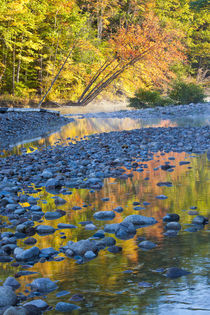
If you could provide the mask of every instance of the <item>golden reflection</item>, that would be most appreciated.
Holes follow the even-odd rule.
[[[170,153],[163,155],[157,153],[154,159],[144,163],[148,166],[142,173],[134,172],[134,176],[126,180],[112,179],[105,179],[103,189],[94,193],[90,193],[90,191],[85,189],[70,189],[72,195],[58,195],[67,201],[63,206],[56,207],[54,201],[53,196],[44,190],[32,196],[41,198],[38,203],[42,208],[43,212],[49,211],[53,211],[59,208],[66,211],[66,215],[56,220],[46,220],[43,216],[43,224],[50,225],[57,229],[57,223],[70,223],[76,225],[77,229],[69,229],[57,230],[53,235],[41,236],[36,235],[37,245],[40,249],[50,247],[52,247],[58,250],[60,246],[66,245],[69,240],[76,241],[92,236],[96,231],[86,231],[84,227],[80,224],[81,221],[92,220],[98,229],[103,228],[105,224],[121,222],[127,215],[134,214],[141,214],[147,216],[152,216],[159,220],[157,224],[144,228],[138,229],[137,234],[133,239],[125,241],[117,240],[117,245],[122,246],[123,251],[116,256],[121,266],[132,264],[137,265],[139,258],[139,253],[137,245],[139,236],[144,237],[157,243],[159,248],[165,240],[163,236],[164,226],[162,219],[165,214],[174,212],[180,215],[182,227],[184,229],[184,224],[191,223],[193,217],[187,214],[191,206],[197,206],[200,214],[207,216],[210,206],[210,201],[208,197],[210,194],[210,187],[208,183],[208,175],[207,160],[205,156],[198,158],[189,158],[187,154],[183,153]],[[42,264],[37,264],[33,267],[33,271],[37,271],[54,279],[61,279],[66,272],[74,273],[78,267],[72,259],[67,258],[60,262],[49,262]],[[121,213],[116,213],[116,217],[111,221],[98,221],[93,219],[93,215],[95,211],[106,210],[111,210],[118,206],[122,206],[125,210]],[[106,270],[113,254],[101,250],[96,260],[102,270]],[[170,163],[176,166],[173,172],[167,172],[160,169],[155,172],[154,168],[164,164],[170,156],[176,159]],[[144,210],[136,211],[133,208],[134,201],[146,201],[151,203]],[[98,282],[104,281],[108,283],[112,283],[117,280],[113,275],[107,278],[102,272],[101,277],[98,276]],[[156,185],[160,182],[172,181],[173,187],[160,187]],[[167,195],[168,199],[164,200],[157,199],[156,196],[161,194]],[[179,166],[180,161],[187,160],[191,161],[189,165]],[[74,206],[82,206],[81,210],[76,211],[71,209]],[[66,239],[61,238],[61,232],[65,233]],[[109,197],[109,201],[101,201],[105,197]],[[20,246],[24,246],[23,241],[20,241]],[[84,204],[88,204],[86,208],[82,207]],[[144,179],[149,176],[149,180]]]
[[[169,120],[164,120],[154,119],[150,121],[146,122],[140,119],[139,120],[128,118],[119,119],[117,118],[102,118],[104,119],[96,118],[87,118],[85,119],[78,119],[62,127],[60,131],[52,134],[49,136],[43,137],[39,140],[28,142],[24,144],[18,145],[11,150],[11,152],[5,152],[3,156],[7,156],[9,154],[21,154],[21,149],[24,147],[27,153],[33,152],[35,150],[47,147],[47,146],[62,145],[68,145],[69,141],[74,143],[82,139],[86,136],[91,135],[96,133],[100,133],[113,131],[117,131],[138,129],[144,127],[175,127],[178,125],[176,123]]]

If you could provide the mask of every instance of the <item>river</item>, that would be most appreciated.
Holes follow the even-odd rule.
[[[159,222],[151,226],[139,229],[136,235],[131,239],[124,241],[117,239],[117,245],[123,248],[119,253],[113,254],[106,250],[100,251],[97,258],[84,264],[79,264],[63,255],[66,259],[59,261],[50,261],[35,264],[30,270],[37,272],[39,277],[48,277],[54,281],[58,281],[58,289],[47,296],[46,301],[53,308],[58,301],[68,302],[77,293],[81,301],[71,301],[82,308],[72,314],[111,315],[138,314],[179,315],[198,314],[206,315],[210,313],[210,279],[209,274],[210,258],[208,254],[210,253],[209,230],[208,226],[195,232],[187,231],[197,213],[208,218],[210,213],[210,184],[209,169],[210,163],[207,158],[206,154],[198,155],[194,154],[166,152],[157,152],[153,160],[147,161],[141,172],[133,171],[134,176],[127,179],[116,179],[110,178],[104,179],[104,187],[98,191],[92,191],[85,189],[69,189],[70,194],[58,195],[68,202],[58,208],[66,211],[66,215],[59,219],[51,221],[44,219],[42,224],[48,224],[56,228],[58,223],[70,223],[76,225],[77,229],[57,230],[53,235],[43,236],[34,235],[37,241],[36,247],[43,248],[52,247],[57,250],[66,244],[68,240],[77,241],[91,236],[97,231],[87,231],[79,222],[90,220],[95,224],[98,230],[104,228],[104,221],[98,221],[93,218],[93,212],[103,210],[112,210],[120,205],[125,211],[116,214],[114,219],[105,223],[119,223],[127,216],[131,214],[140,214],[153,217]],[[91,134],[105,132],[127,130],[150,127],[170,127],[183,125],[187,121],[152,119],[148,121],[126,117],[122,119],[116,118],[76,118],[74,122],[62,127],[60,131],[49,136],[28,142],[20,143],[7,154],[14,154],[29,153],[35,150],[42,150],[45,146],[65,145],[69,142],[76,142]],[[168,213],[179,214],[182,228],[176,237],[168,237],[164,235],[165,230],[162,218]],[[43,189],[39,189],[32,195],[39,198],[38,203],[44,212],[56,210],[52,194]],[[174,279],[167,278],[165,274],[166,268],[177,267],[190,271],[189,275]],[[9,264],[1,264],[0,279],[4,279],[22,269],[22,267],[13,267]],[[138,246],[139,242],[145,239],[154,242],[157,246],[153,250],[143,251]],[[173,172],[166,172],[156,168],[168,161],[172,161],[175,167]],[[22,285],[20,292],[24,292],[22,288],[38,276],[32,275],[18,278]],[[201,118],[195,118],[192,123],[200,125],[207,123]],[[56,297],[57,293],[64,290],[69,292],[62,297]],[[171,182],[170,187],[156,185],[160,182]],[[134,202],[139,202],[142,209],[135,210]],[[17,242],[23,248],[27,248],[22,239]],[[80,206],[82,210],[76,211],[72,210],[72,206]],[[158,195],[168,196],[165,200],[156,199]],[[180,161],[190,161],[185,165],[180,165]],[[53,310],[47,314],[61,314]]]

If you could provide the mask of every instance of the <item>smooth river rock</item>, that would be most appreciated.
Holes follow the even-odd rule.
[[[14,292],[11,287],[7,286],[1,286],[0,289],[0,307],[10,306],[15,305],[17,301],[17,297],[15,293]]]

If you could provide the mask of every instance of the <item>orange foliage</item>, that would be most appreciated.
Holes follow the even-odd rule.
[[[172,75],[170,68],[171,65],[179,61],[184,61],[185,59],[183,40],[184,40],[184,34],[179,30],[174,29],[169,25],[162,26],[159,21],[159,19],[151,12],[146,15],[142,24],[140,25],[129,25],[127,28],[121,27],[118,32],[114,35],[110,41],[111,45],[119,63],[131,65],[141,60],[144,64],[144,69],[153,74],[155,78],[159,78],[159,81]]]

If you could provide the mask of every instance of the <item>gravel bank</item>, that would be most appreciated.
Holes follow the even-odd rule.
[[[210,103],[209,102],[203,103],[184,105],[174,106],[175,105],[164,107],[160,107],[141,109],[132,109],[127,110],[127,109],[123,110],[106,112],[99,112],[80,114],[68,114],[65,116],[79,116],[79,118],[123,118],[128,117],[132,119],[146,119],[155,118],[168,119],[188,117],[196,115],[201,116],[210,116]]]
[[[50,133],[57,131],[62,126],[74,120],[73,119],[61,116],[57,112],[33,111],[14,111],[6,112],[0,111],[0,150],[5,149],[16,144],[21,141],[33,139],[38,137],[42,137]]]

